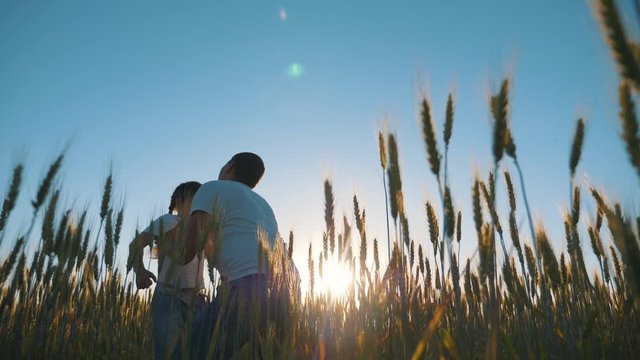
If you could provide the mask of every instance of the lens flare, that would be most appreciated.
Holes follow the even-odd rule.
[[[304,75],[305,71],[305,70],[300,64],[296,63],[291,63],[293,64],[290,64],[287,71],[289,76],[294,78],[298,78]]]
[[[285,9],[284,8],[280,8],[279,13],[279,17],[281,21],[286,21],[287,19],[287,13]]]

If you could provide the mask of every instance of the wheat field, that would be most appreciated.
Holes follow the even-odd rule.
[[[325,227],[321,250],[309,247],[307,265],[310,277],[306,292],[298,295],[293,291],[288,303],[272,309],[247,309],[247,313],[258,310],[268,312],[269,327],[256,332],[253,341],[234,345],[235,358],[293,359],[554,358],[635,358],[640,337],[640,219],[607,198],[605,190],[580,183],[573,178],[580,163],[586,123],[578,118],[569,156],[570,207],[564,215],[565,240],[551,241],[545,228],[533,222],[527,200],[524,171],[518,161],[517,134],[511,133],[510,102],[511,79],[506,78],[487,104],[493,118],[492,152],[495,165],[470,183],[472,214],[454,209],[448,178],[448,151],[455,120],[455,99],[449,94],[442,136],[436,132],[429,99],[420,99],[420,122],[429,168],[438,185],[439,202],[425,203],[429,243],[419,243],[409,234],[396,136],[391,132],[378,134],[380,169],[389,219],[389,238],[373,240],[367,236],[366,211],[353,196],[353,223],[337,224],[331,180],[324,181]],[[121,243],[124,206],[113,201],[113,177],[105,179],[98,227],[88,226],[87,209],[66,209],[59,201],[64,191],[59,173],[67,155],[63,151],[49,167],[33,200],[20,197],[24,165],[15,165],[0,213],[0,243],[10,244],[10,251],[0,261],[0,352],[3,358],[148,358],[152,355],[150,293],[140,297],[132,281],[132,273],[115,266],[115,253]],[[640,46],[627,35],[614,0],[600,0],[594,5],[620,74],[619,101],[620,134],[628,159],[640,178],[640,136],[635,108],[640,88]],[[291,257],[295,236],[290,233],[284,247],[264,248],[264,258],[276,286],[291,286],[290,269],[284,265]],[[319,295],[314,290],[330,265],[338,262],[347,270],[352,282],[344,296]],[[30,201],[33,212],[28,229],[13,239],[4,232],[11,221],[24,221],[11,214],[18,200]],[[220,320],[209,343],[208,358],[218,358],[226,339],[224,320]],[[478,247],[473,258],[459,259],[460,243]],[[590,251],[597,257],[597,269],[585,266],[584,254]],[[509,213],[501,213],[495,203],[497,197],[509,199]],[[462,219],[473,219],[475,233],[462,233]],[[388,251],[391,255],[388,265],[380,262],[379,251]],[[586,214],[585,202],[595,203],[596,213]],[[522,215],[529,220],[521,228],[516,220]],[[353,227],[355,249],[348,246]],[[553,250],[551,243],[562,243],[567,247]],[[37,247],[25,246],[32,239],[37,239]],[[508,161],[517,172],[506,171]],[[521,197],[525,208],[515,206]],[[80,215],[74,220],[69,215],[71,211]],[[506,249],[515,248],[513,257]]]

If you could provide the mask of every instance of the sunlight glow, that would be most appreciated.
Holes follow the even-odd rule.
[[[335,297],[340,297],[346,295],[349,289],[353,286],[354,280],[352,271],[346,263],[340,261],[336,258],[330,257],[323,265],[323,276],[319,278],[318,285],[316,289],[317,294],[329,295]]]

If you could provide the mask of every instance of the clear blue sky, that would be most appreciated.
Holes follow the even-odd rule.
[[[2,0],[0,10],[0,190],[6,191],[12,166],[23,160],[28,165],[22,203],[33,197],[45,168],[69,139],[73,139],[63,171],[66,201],[80,206],[89,203],[96,220],[102,184],[112,162],[119,197],[126,199],[125,243],[132,237],[136,226],[163,212],[175,185],[186,180],[214,180],[220,167],[237,151],[255,151],[266,160],[267,174],[256,190],[271,202],[284,235],[293,229],[296,235],[296,261],[304,274],[309,241],[319,251],[323,226],[322,180],[328,175],[334,181],[338,214],[345,213],[352,220],[351,198],[356,192],[367,211],[369,238],[384,239],[384,207],[376,134],[385,117],[387,127],[398,134],[401,166],[412,237],[423,244],[428,243],[424,204],[428,198],[439,202],[434,180],[429,170],[417,120],[417,103],[424,88],[429,90],[440,135],[447,92],[455,92],[456,112],[450,155],[450,174],[455,206],[464,211],[463,259],[477,246],[470,209],[470,185],[475,170],[486,176],[492,166],[490,114],[487,105],[488,93],[495,91],[504,76],[512,76],[512,127],[532,206],[552,234],[556,252],[565,251],[561,212],[568,200],[568,156],[577,117],[587,118],[585,146],[578,175],[583,184],[602,187],[632,213],[638,214],[639,186],[618,135],[617,74],[588,1],[315,1],[185,1],[76,1],[46,2]],[[295,78],[287,72],[293,63],[302,67],[303,73]],[[14,216],[26,218],[28,207],[23,205]],[[589,239],[583,237],[583,249],[590,255]],[[126,253],[121,249],[118,260],[123,264]],[[583,211],[593,213],[593,206],[588,203]],[[498,201],[507,200],[503,191]]]

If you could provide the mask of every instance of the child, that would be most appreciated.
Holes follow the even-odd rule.
[[[191,319],[191,314],[198,311],[204,307],[206,303],[204,295],[204,258],[201,253],[188,263],[183,265],[181,260],[181,229],[188,220],[192,199],[201,184],[193,181],[180,184],[172,194],[169,212],[156,219],[131,242],[128,266],[132,267],[136,275],[136,284],[139,289],[145,289],[151,286],[153,281],[157,282],[151,306],[152,310],[153,334],[154,346],[156,359],[175,358],[180,358],[183,333]],[[142,259],[142,255],[144,247],[153,245],[154,240],[158,247],[158,264],[159,274],[158,278],[151,272],[145,268]]]

